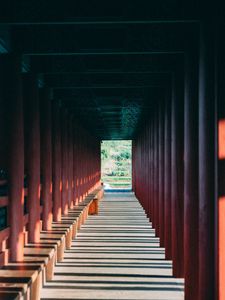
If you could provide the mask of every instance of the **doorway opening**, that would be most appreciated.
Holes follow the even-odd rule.
[[[132,189],[132,141],[130,140],[118,140],[120,141],[112,140],[106,140],[101,142],[101,180],[103,181],[105,190],[115,191],[122,190],[126,191]]]

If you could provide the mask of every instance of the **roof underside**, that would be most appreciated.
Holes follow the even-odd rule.
[[[181,1],[176,0],[170,1],[161,0],[157,1],[83,1],[22,0],[5,3],[0,12],[0,52],[17,51],[23,54],[23,70],[38,72],[41,84],[49,86],[53,92],[53,101],[59,100],[84,126],[101,139],[132,139],[138,131],[150,116],[152,104],[164,98],[170,84],[172,72],[177,68],[183,68],[184,43],[190,38],[194,38],[198,24],[198,7],[195,7],[197,1],[187,1],[187,5]]]

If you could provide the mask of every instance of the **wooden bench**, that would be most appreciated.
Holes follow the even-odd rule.
[[[82,203],[80,203],[72,209],[69,209],[68,215],[62,216],[62,220],[58,222],[52,222],[52,231],[41,231],[40,236],[40,242],[36,244],[27,243],[24,248],[24,257],[23,262],[9,263],[0,269],[0,299],[4,300],[11,299],[18,300],[16,299],[36,300],[40,300],[40,289],[44,282],[52,279],[54,271],[54,264],[63,260],[64,250],[71,248],[71,242],[76,236],[77,231],[86,220],[89,214],[98,214],[98,203],[100,199],[99,192],[101,188],[88,195]]]
[[[54,269],[55,264],[56,260],[56,249],[54,245],[50,246],[45,244],[46,245],[40,244],[28,244],[24,249],[24,263],[34,263],[39,264],[42,269],[43,273],[43,282],[48,281],[53,279]]]
[[[12,292],[5,290],[7,291],[2,291],[0,288],[0,299],[3,300],[20,300],[21,298],[21,294],[19,292],[13,291]]]
[[[12,297],[15,291],[19,294],[14,296],[19,299],[18,296],[25,298],[23,299],[40,300],[40,291],[42,284],[42,270],[39,265],[35,266],[24,265],[19,263],[20,264],[15,264],[10,264],[5,266],[0,269],[0,291],[8,294],[12,293]]]
[[[54,232],[54,233],[46,231],[47,232],[41,232],[40,235],[40,243],[43,244],[52,244],[57,245],[57,251],[56,260],[57,262],[61,262],[63,260],[65,248],[65,235],[63,234]]]

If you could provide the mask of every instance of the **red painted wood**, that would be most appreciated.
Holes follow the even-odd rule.
[[[153,165],[154,161],[153,150],[154,145],[153,144],[153,126],[152,121],[149,126],[150,126],[150,167],[149,171],[150,175],[150,208],[150,218],[151,222],[153,220],[154,206],[154,191],[153,186],[154,170]]]
[[[78,135],[77,124],[74,124],[74,137],[73,154],[73,171],[74,189],[74,197],[75,205],[78,205],[79,200],[78,197],[78,163],[78,157],[77,153],[78,147]]]
[[[172,243],[173,274],[176,277],[183,277],[184,273],[184,263],[183,234],[183,133],[183,91],[181,78],[177,71],[173,78],[173,91],[172,95],[171,118],[171,178],[172,182],[171,189],[171,212],[172,216],[171,221]]]
[[[184,266],[185,288],[185,299],[190,300],[188,299],[198,300],[198,226],[199,222],[198,215],[198,208],[199,204],[198,193],[198,118],[198,75],[197,50],[193,50],[186,54],[185,61],[185,84],[184,129]]]
[[[22,80],[20,71],[21,57],[13,54],[2,56],[3,70],[5,71],[4,76],[4,82],[3,86],[4,90],[4,103],[9,105],[8,109],[9,123],[9,129],[8,133],[9,147],[8,165],[9,179],[9,225],[11,229],[9,247],[15,250],[10,252],[10,257],[11,261],[21,261],[23,258],[23,245],[24,241],[23,232],[23,210],[24,192],[23,188],[24,168],[24,135],[23,114],[24,116],[23,108],[22,85]]]
[[[24,241],[23,232],[23,205],[24,195],[23,188],[24,166],[24,135],[23,112],[22,82],[20,70],[21,57],[13,54],[2,55],[1,57],[3,65],[4,74],[3,83],[2,81],[4,93],[3,95],[6,108],[8,104],[8,112],[9,129],[8,133],[9,149],[9,159],[5,158],[8,163],[9,181],[9,218],[11,231],[9,244],[10,248],[15,250],[10,252],[10,257],[11,261],[21,261],[23,258],[23,245]]]
[[[69,135],[68,152],[69,152],[68,159],[68,183],[68,196],[69,208],[73,208],[74,199],[74,195],[73,186],[74,186],[73,179],[73,119],[74,118],[70,117],[69,122]]]
[[[61,142],[62,152],[62,214],[64,215],[68,214],[68,207],[69,209],[68,200],[68,115],[66,111],[62,110],[61,112],[62,124],[62,138]]]
[[[60,221],[61,219],[62,210],[61,203],[61,120],[59,104],[57,102],[53,101],[53,116],[52,137],[52,163],[53,169],[52,167],[53,177],[53,187],[52,185],[53,191],[53,221]]]
[[[158,151],[158,107],[155,107],[154,122],[154,220],[153,218],[154,223],[153,224],[156,231],[156,235],[158,236],[159,234],[159,184],[158,180],[159,178]]]
[[[171,221],[172,214],[171,213],[171,92],[170,88],[167,92],[166,96],[165,105],[165,118],[164,143],[165,145],[164,152],[165,174],[164,183],[164,236],[165,250],[166,258],[168,259],[172,259],[172,254]]]
[[[42,187],[41,196],[43,201],[42,226],[43,230],[50,230],[52,222],[52,121],[51,117],[52,110],[51,103],[50,94],[49,90],[45,88],[42,91],[40,95],[41,127],[41,167],[42,183]]]
[[[163,101],[159,103],[159,137],[158,141],[159,155],[159,231],[160,243],[164,248],[164,206],[165,208],[164,201],[164,103]]]
[[[37,79],[35,75],[31,74],[25,74],[24,77],[24,90],[25,108],[26,150],[27,148],[26,157],[26,161],[28,181],[28,207],[29,213],[28,234],[28,238],[30,242],[34,243],[39,242],[40,238],[40,128],[39,105],[38,90]]]
[[[214,68],[214,48],[213,43],[214,39],[213,30],[214,24],[208,20],[205,24],[201,23],[200,32],[200,48],[199,71],[199,289],[198,300],[202,300],[215,299],[215,245],[214,241],[215,235],[215,181],[215,128],[216,124],[215,119],[215,111]]]

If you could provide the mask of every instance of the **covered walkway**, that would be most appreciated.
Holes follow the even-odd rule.
[[[86,0],[9,0],[0,2],[0,300],[40,300],[40,290],[44,286],[42,297],[50,297],[53,292],[59,297],[74,292],[75,297],[93,297],[101,292],[103,298],[121,297],[127,300],[144,297],[149,293],[161,300],[165,297],[182,298],[182,285],[176,283],[184,280],[184,300],[225,300],[225,38],[225,19],[222,1],[170,0],[145,1],[135,0],[94,1]],[[131,197],[114,199],[107,195],[101,204],[100,213],[98,217],[98,203],[102,197],[101,162],[101,144],[103,140],[132,140],[132,190],[137,200]],[[100,263],[109,265],[103,269],[105,278],[92,276],[102,270]],[[59,291],[67,278],[66,290]],[[110,287],[110,279],[113,287],[120,286],[117,292]],[[115,272],[123,277],[106,276]],[[151,222],[157,237],[152,236]],[[74,277],[81,283],[72,283]],[[99,289],[101,279],[105,286]],[[56,280],[63,280],[58,287]],[[128,283],[120,283],[125,279]]]
[[[151,300],[184,300],[184,284],[182,279],[175,279],[172,275],[172,262],[165,259],[165,250],[159,246],[159,239],[155,235],[155,231],[152,227],[143,209],[138,201],[132,193],[107,193],[101,202],[98,216],[90,216],[79,232],[75,240],[73,240],[71,249],[66,251],[64,260],[56,266],[53,280],[47,283],[42,290],[41,300],[54,299],[119,299],[134,300],[138,299]]]

